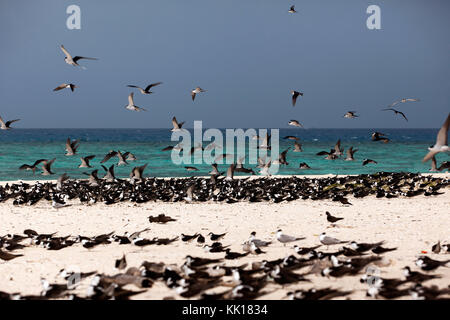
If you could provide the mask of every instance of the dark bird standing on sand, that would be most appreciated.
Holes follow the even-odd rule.
[[[344,218],[332,216],[330,213],[331,212],[326,211],[327,221],[332,222],[330,223],[334,223],[336,222],[344,219]]]

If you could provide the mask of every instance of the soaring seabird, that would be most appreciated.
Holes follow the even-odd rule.
[[[84,172],[82,173],[89,176],[88,184],[91,186],[96,186],[100,185],[101,178],[98,178],[98,169],[96,169],[89,173]]]
[[[71,156],[75,155],[79,146],[79,140],[75,140],[71,141],[69,137],[66,142],[65,148],[66,152],[65,156]]]
[[[10,120],[6,122],[5,123],[1,116],[0,115],[0,125],[1,125],[0,129],[5,130],[13,129],[9,126],[14,122],[18,121],[21,119]]]
[[[146,109],[139,107],[134,104],[134,100],[133,98],[134,94],[135,93],[131,92],[128,97],[128,105],[125,106],[126,109],[133,111],[147,111]]]
[[[311,169],[311,168],[307,163],[303,162],[299,164],[299,168],[302,169]]]
[[[412,102],[416,102],[420,101],[420,99],[408,98],[404,98],[402,99],[401,99],[397,101],[396,101],[390,105],[389,106],[389,107],[393,107],[398,104],[401,103]]]
[[[296,13],[297,11],[295,9],[295,5],[292,5],[289,10],[288,12],[291,13]]]
[[[191,90],[191,94],[192,100],[193,101],[195,100],[196,94],[204,92],[205,92],[207,91],[199,87],[194,88],[196,89]]]
[[[291,120],[288,122],[288,126],[289,125],[297,127],[303,127],[303,125],[298,122],[300,121],[295,120]]]
[[[304,151],[302,149],[302,144],[301,144],[296,141],[294,141],[294,148],[293,152],[300,152]]]
[[[345,162],[346,161],[353,161],[355,160],[353,156],[354,156],[354,152],[355,153],[359,150],[357,149],[353,149],[353,147],[349,147],[351,148],[347,149]]]
[[[341,147],[341,140],[339,139],[336,143],[334,147],[334,154],[337,156],[341,156],[343,153],[344,149],[342,148]]]
[[[293,90],[291,91],[292,99],[292,105],[295,106],[297,99],[298,96],[303,96],[303,93],[302,92],[298,92],[298,91]]]
[[[136,167],[134,167],[131,171],[130,175],[130,179],[134,181],[137,180],[141,181],[143,178],[143,173],[145,169],[148,164],[144,164],[144,165]]]
[[[20,170],[32,170],[34,175],[37,165],[40,163],[45,161],[49,161],[46,159],[38,159],[40,160],[36,160],[33,165],[24,164],[19,167]]]
[[[66,88],[70,88],[72,92],[73,92],[76,87],[77,89],[77,86],[71,83],[67,84],[65,83],[63,83],[57,87],[52,90],[54,91],[58,91]]]
[[[53,160],[48,161],[44,161],[42,167],[42,175],[50,175],[54,174],[51,170],[51,165],[53,164],[56,159],[56,158],[51,159]]]
[[[354,118],[358,117],[358,114],[357,116],[355,111],[349,111],[343,116],[346,118]]]
[[[232,163],[228,169],[227,170],[226,176],[225,180],[233,180],[234,177],[235,163]]]
[[[400,114],[407,122],[408,120],[404,113],[395,109],[391,108],[385,108],[387,109],[382,109],[382,111],[392,111],[396,114]]]
[[[223,172],[219,172],[218,169],[216,162],[211,164],[212,168],[213,169],[209,172],[209,176],[210,175],[218,176],[223,174]]]
[[[438,153],[443,152],[449,152],[450,150],[449,146],[448,145],[448,133],[450,122],[450,113],[449,113],[446,120],[438,132],[435,145],[429,148],[428,147],[429,153],[423,158],[422,162],[425,162],[429,160],[433,157]]]
[[[363,167],[364,166],[370,163],[377,164],[377,162],[371,159],[364,159],[362,163]]]
[[[384,138],[385,134],[378,132],[373,132],[371,136],[372,141],[384,141],[382,142],[387,143],[391,140],[389,139],[385,137]]]
[[[78,61],[82,59],[93,60],[97,60],[99,59],[79,56],[72,57],[68,51],[67,51],[63,45],[59,46],[66,56],[65,59],[64,59],[67,64],[74,66],[79,66],[83,68],[85,68],[78,64]]]
[[[93,159],[94,157],[95,159],[95,155],[90,155],[88,156],[79,158],[81,159],[81,164],[77,167],[82,168],[91,168],[89,161]]]
[[[153,83],[149,85],[144,89],[138,86],[134,85],[127,85],[127,87],[135,88],[139,89],[139,91],[143,94],[151,94],[154,92],[149,91],[151,88],[156,86],[162,84],[162,82],[156,82],[158,83]]]
[[[181,130],[182,126],[185,122],[184,121],[179,123],[178,121],[177,123],[177,120],[175,116],[172,119],[173,128],[171,130],[172,132],[179,131]]]
[[[128,164],[126,159],[125,158],[124,153],[123,155],[119,149],[116,154],[118,158],[118,162],[117,166],[127,165]]]
[[[260,146],[259,147],[263,149],[271,149],[270,144],[271,144],[270,140],[271,138],[271,134],[270,136],[267,132]]]
[[[56,186],[58,190],[62,190],[65,180],[66,182],[69,178],[69,176],[65,173],[64,173],[58,177],[57,181]]]

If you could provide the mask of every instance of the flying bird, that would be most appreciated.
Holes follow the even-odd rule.
[[[34,175],[37,165],[40,163],[45,161],[49,161],[46,159],[38,159],[40,160],[36,160],[33,165],[24,164],[19,167],[20,170],[32,170]]]
[[[391,108],[385,108],[387,109],[382,109],[382,111],[392,111],[396,114],[400,114],[407,122],[408,120],[404,113],[395,109]]]
[[[86,68],[84,67],[79,65],[78,62],[78,61],[82,59],[93,60],[98,60],[97,58],[93,58],[78,56],[72,57],[68,51],[67,51],[63,45],[60,46],[60,47],[64,54],[66,55],[64,61],[68,64],[74,66],[79,66],[84,69]]]
[[[390,139],[385,137],[385,134],[378,132],[373,132],[371,136],[372,141],[384,141],[382,142],[387,143],[391,140]]]
[[[298,92],[298,91],[293,90],[291,91],[292,99],[292,105],[295,106],[297,99],[298,96],[303,96],[303,93],[302,92]]]
[[[405,98],[398,100],[391,104],[389,107],[393,107],[398,104],[401,103],[412,102],[416,102],[420,101],[420,99],[408,98]]]
[[[293,152],[300,152],[304,151],[302,149],[302,144],[301,144],[296,141],[294,141],[294,148]]]
[[[358,114],[357,116],[355,111],[349,111],[343,116],[346,118],[354,118],[358,117]]]
[[[177,123],[177,120],[175,116],[172,119],[173,129],[171,130],[172,132],[179,131],[181,130],[182,126],[185,122],[184,121],[179,123],[178,121]]]
[[[133,98],[134,94],[135,93],[131,92],[128,97],[128,104],[125,108],[132,111],[147,111],[146,109],[139,107],[134,104],[134,100]]]
[[[79,140],[75,140],[71,141],[69,137],[66,142],[65,151],[66,149],[66,156],[71,156],[75,155],[79,146]]]
[[[292,5],[289,10],[288,12],[291,13],[296,13],[297,11],[295,9],[295,5]]]
[[[96,155],[90,155],[88,156],[79,158],[81,159],[81,164],[77,167],[82,168],[90,168],[92,167],[89,162],[91,160],[96,157],[94,156]]]
[[[354,153],[355,153],[359,150],[357,149],[353,149],[353,147],[349,147],[351,148],[347,149],[345,162],[346,161],[352,161],[356,160],[354,158]]]
[[[145,87],[145,89],[141,88],[141,87],[134,85],[127,85],[127,87],[135,88],[139,89],[139,91],[143,94],[151,94],[154,92],[150,91],[151,88],[159,85],[163,83],[161,82],[155,82],[157,83],[153,83]]]
[[[194,102],[196,95],[196,94],[204,92],[205,92],[207,91],[199,87],[197,87],[191,91],[192,102],[193,100]]]
[[[377,162],[371,159],[364,159],[362,163],[363,167],[364,166],[370,163],[377,164]]]
[[[9,126],[13,123],[20,120],[21,119],[10,120],[6,122],[4,122],[4,121],[0,115],[0,129],[5,130],[13,129]]]
[[[300,121],[294,120],[290,120],[288,123],[288,125],[298,127],[303,127],[303,125],[298,122]]]
[[[54,174],[51,170],[51,166],[54,162],[57,159],[55,158],[51,159],[53,160],[48,161],[44,161],[42,167],[42,175],[50,175]]]
[[[63,89],[70,88],[72,92],[73,92],[75,88],[79,88],[77,86],[71,83],[67,84],[65,83],[63,83],[57,87],[52,90],[54,91],[58,91]]]
[[[422,162],[426,162],[432,158],[437,154],[441,152],[449,152],[450,150],[449,146],[448,145],[448,133],[450,122],[450,113],[449,113],[446,120],[438,132],[435,145],[427,149],[429,150],[429,151],[427,155],[423,158]]]

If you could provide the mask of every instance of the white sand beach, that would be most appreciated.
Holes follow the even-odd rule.
[[[439,240],[445,243],[450,243],[450,188],[447,187],[440,196],[419,196],[411,198],[379,199],[371,196],[360,199],[348,197],[353,206],[346,206],[330,200],[300,200],[278,203],[261,202],[257,203],[240,202],[232,204],[208,202],[204,203],[175,203],[149,202],[142,204],[125,202],[108,206],[103,204],[85,205],[75,200],[69,208],[53,209],[50,202],[42,201],[33,206],[14,206],[11,201],[0,203],[0,235],[16,233],[21,234],[26,229],[33,229],[40,233],[57,232],[57,236],[80,235],[92,236],[113,231],[117,234],[151,228],[141,235],[146,238],[179,236],[183,233],[188,234],[201,233],[205,236],[211,231],[215,233],[228,233],[220,241],[225,245],[230,245],[233,251],[242,252],[242,244],[252,231],[257,231],[257,238],[274,241],[265,249],[266,253],[261,255],[252,255],[236,260],[223,260],[225,265],[239,265],[256,261],[275,259],[294,254],[293,245],[311,246],[320,244],[317,236],[323,232],[342,240],[354,240],[358,242],[374,242],[385,240],[384,247],[398,247],[395,251],[385,253],[383,261],[377,265],[381,277],[402,278],[402,267],[409,265],[413,270],[418,270],[414,263],[417,257],[425,253],[431,258],[439,260],[449,259],[450,255],[431,253],[431,246]],[[126,245],[111,244],[98,246],[89,250],[79,244],[57,251],[52,251],[35,246],[13,251],[24,255],[11,261],[0,261],[0,291],[27,294],[39,294],[41,288],[40,279],[44,278],[52,282],[65,283],[57,275],[61,268],[74,268],[84,272],[94,271],[110,275],[117,274],[113,262],[125,253],[129,267],[138,267],[144,260],[181,265],[186,255],[214,258],[224,257],[224,253],[206,253],[196,242],[186,243],[180,240],[168,245],[152,245],[142,248],[130,244]],[[359,282],[361,275],[341,278],[327,278],[319,274],[306,276],[310,281],[285,286],[267,285],[268,294],[260,299],[285,299],[287,292],[299,289],[330,287],[353,291],[348,297],[354,299],[366,299],[367,284]],[[180,298],[175,292],[160,282],[155,282],[154,286],[144,293],[133,297],[139,299]],[[441,267],[432,274],[440,274],[442,278],[429,281],[427,285],[437,284],[440,288],[450,285],[450,267]],[[307,239],[285,245],[275,241],[275,231],[280,228],[287,234],[303,237]],[[177,220],[166,224],[149,223],[147,216],[165,214]],[[343,219],[332,228],[326,219],[325,210]],[[83,296],[91,280],[85,279],[75,291]],[[339,245],[319,248],[323,251],[332,251],[338,249]],[[221,292],[216,287],[210,292]],[[441,178],[449,174],[440,174]]]

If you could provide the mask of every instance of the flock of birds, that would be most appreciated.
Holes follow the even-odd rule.
[[[438,166],[435,156],[438,152],[449,152],[448,141],[448,134],[450,114],[439,131],[435,145],[429,148],[429,153],[424,157],[423,161],[432,160],[431,171],[440,171],[448,169],[450,165],[448,161],[444,162]],[[272,164],[277,163],[283,165],[287,165],[286,156],[291,147],[279,154],[274,156],[274,159],[258,159],[260,171],[263,175],[269,174],[269,169]],[[19,169],[35,171],[37,166],[42,163],[42,175],[52,175],[51,166],[57,158],[51,159],[38,159],[32,164],[23,164]],[[224,158],[233,157],[233,162],[230,167],[231,171],[242,172],[248,174],[254,174],[253,170],[242,166],[243,159],[237,159],[237,163],[234,163],[234,155],[226,154],[220,154],[216,156],[216,161]],[[82,59],[94,60],[98,59],[81,56],[72,56],[63,45],[59,46],[65,55],[64,61],[71,66],[85,68],[78,63]],[[338,159],[342,155],[344,150],[340,146],[340,139],[335,146],[329,151],[323,151],[316,154],[320,156],[326,155],[325,159],[330,160]],[[419,101],[419,99],[411,98],[403,98],[393,103],[382,111],[392,111],[397,115],[401,115],[406,121],[408,120],[404,112],[394,109],[395,106],[406,103]],[[204,150],[210,148],[216,150],[216,143],[212,143],[205,148],[201,145],[190,148],[190,150],[184,150],[183,145],[170,146],[162,150],[164,151],[176,150],[192,153],[198,150]],[[111,151],[105,158],[112,153],[119,158],[118,165],[126,165],[128,161],[132,161],[136,159],[131,153],[125,153],[129,158],[124,157],[120,151]],[[128,85],[128,87],[137,89],[144,95],[148,95],[153,93],[151,90],[157,86],[162,84],[162,82],[156,82],[148,85],[144,88],[136,85]],[[71,141],[69,137],[66,144],[66,156],[71,156],[75,155],[79,144],[79,140]],[[128,97],[128,103],[124,108],[134,111],[146,111],[146,109],[136,105],[134,101],[134,94],[132,91]],[[271,138],[268,134],[264,137],[255,136],[254,139],[263,141],[257,148],[271,150]],[[283,139],[294,140],[293,152],[303,152],[302,147],[297,136],[288,136]],[[371,137],[372,141],[380,141],[387,143],[390,141],[385,134],[378,132],[373,132]],[[69,89],[73,92],[78,86],[72,83],[62,83],[53,90],[58,91],[65,89]],[[12,124],[20,119],[5,121],[0,116],[0,128],[4,130],[10,130]],[[96,155],[91,155],[81,158],[80,168],[91,168],[89,161],[93,159]],[[292,90],[291,93],[292,105],[295,106],[298,98],[304,96],[303,92]],[[173,127],[172,131],[186,130],[182,128],[184,122],[178,122],[175,116],[172,120]],[[350,161],[354,160],[353,154],[359,150],[351,147],[347,150],[345,160]],[[193,102],[197,95],[207,91],[199,87],[191,90],[191,95]],[[298,120],[289,120],[288,125],[296,127],[304,127]],[[353,119],[358,117],[355,111],[349,111],[343,117]],[[361,165],[373,164],[377,164],[376,160],[368,159],[364,159]],[[113,168],[107,168],[103,166],[106,176],[114,175]],[[299,168],[304,169],[310,169],[310,166],[303,162],[299,164]],[[192,171],[198,171],[196,167],[187,166],[185,170]],[[295,13],[295,8],[293,5],[288,12]],[[96,176],[99,171],[96,170],[89,175]],[[132,178],[134,171],[139,170],[138,168],[133,168],[131,175]]]
[[[151,229],[147,228],[142,230],[121,235],[112,232],[95,236],[56,236],[56,233],[41,234],[31,229],[24,230],[23,234],[8,234],[0,237],[0,259],[7,262],[24,256],[13,252],[30,247],[38,247],[50,250],[60,250],[76,245],[80,245],[89,250],[96,247],[114,244],[142,247],[153,245],[168,245],[176,241],[180,241],[201,246],[206,254],[215,253],[213,258],[186,256],[181,265],[159,262],[143,261],[139,267],[128,267],[125,254],[113,264],[118,273],[109,275],[95,271],[82,272],[65,269],[60,270],[58,277],[64,283],[51,283],[45,279],[41,279],[42,289],[39,295],[0,292],[0,300],[83,299],[99,300],[126,299],[149,291],[156,281],[162,283],[180,297],[208,300],[225,299],[229,300],[256,299],[289,285],[311,284],[315,277],[340,278],[362,275],[359,282],[365,284],[364,288],[347,291],[331,287],[302,289],[287,292],[284,299],[297,300],[317,300],[348,296],[358,290],[364,290],[369,297],[391,299],[402,297],[419,300],[446,299],[450,293],[450,287],[440,288],[435,285],[428,286],[423,283],[442,277],[431,272],[446,265],[450,260],[435,260],[425,255],[418,258],[414,264],[421,270],[413,271],[408,265],[403,268],[403,278],[384,278],[379,275],[370,274],[370,266],[376,266],[380,268],[391,265],[391,261],[382,255],[398,249],[384,247],[385,241],[370,243],[361,243],[354,241],[340,240],[323,233],[319,235],[317,245],[306,247],[294,245],[292,254],[275,260],[260,260],[252,259],[250,263],[227,265],[226,260],[238,261],[248,256],[263,256],[274,241],[257,239],[256,232],[252,232],[247,240],[242,243],[242,252],[235,252],[221,242],[226,238],[227,233],[218,233],[210,232],[205,237],[200,233],[190,234],[182,234],[173,238],[146,238],[142,235]],[[284,234],[282,230],[277,230],[275,241],[285,246],[292,243],[298,243],[306,238]],[[177,220],[162,214],[149,217],[149,223],[164,224]],[[450,244],[443,244],[439,242],[430,249],[435,254],[450,254]],[[82,281],[91,278],[84,296],[77,289]],[[342,219],[326,212],[326,219],[333,226]],[[338,249],[332,251],[328,249],[338,245]],[[173,295],[164,299],[174,299]]]
[[[95,175],[91,174],[88,180],[72,180],[63,174],[56,182],[18,183],[0,185],[0,202],[12,201],[14,205],[33,205],[41,201],[51,201],[54,208],[58,209],[65,206],[69,206],[68,200],[78,200],[85,204],[103,203],[109,205],[125,201],[140,203],[151,201],[176,202],[180,201],[189,202],[199,202],[212,201],[234,203],[241,201],[256,202],[268,201],[276,203],[301,199],[322,200],[327,199],[340,202],[344,205],[351,205],[347,197],[361,198],[372,195],[381,198],[413,197],[419,195],[431,196],[443,194],[440,189],[449,186],[448,179],[422,176],[418,174],[408,173],[387,173],[381,172],[376,174],[341,177],[312,178],[286,177],[260,177],[253,180],[249,177],[233,179],[222,178],[213,175],[209,178],[194,177],[188,178],[142,178],[144,168],[137,167],[131,180],[112,179],[102,181]]]

